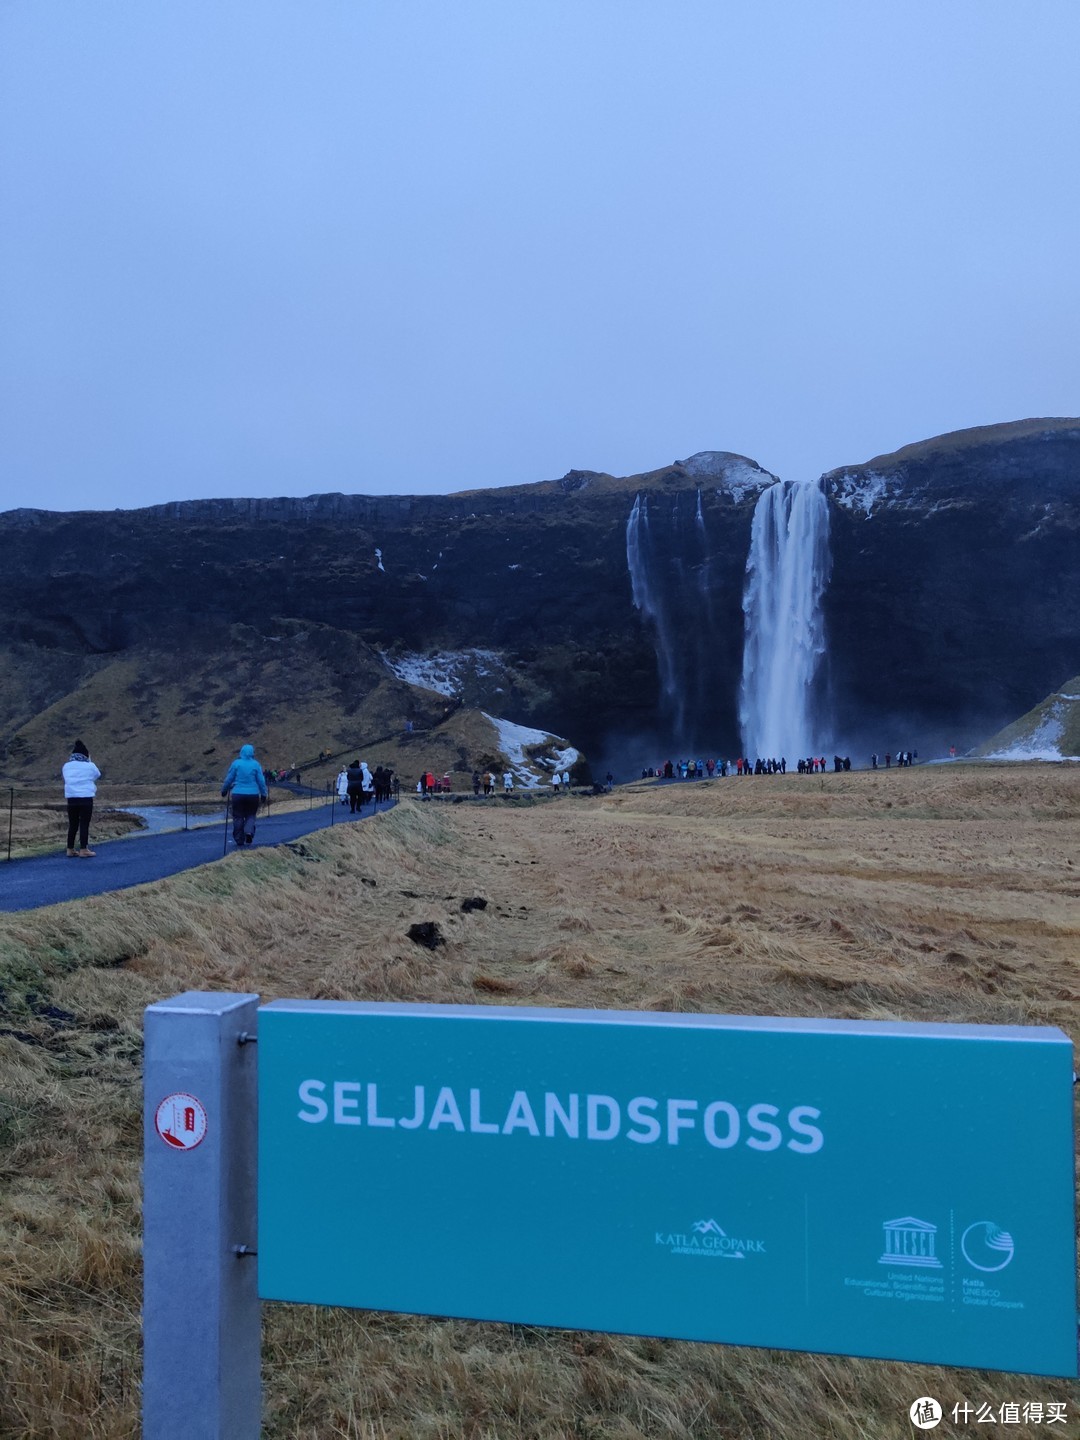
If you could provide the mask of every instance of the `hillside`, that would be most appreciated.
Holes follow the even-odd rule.
[[[1080,676],[1076,676],[1011,724],[1005,727],[973,752],[977,755],[1000,759],[1034,759],[1041,760],[1080,759]]]
[[[76,736],[87,742],[108,783],[218,780],[241,743],[253,743],[264,766],[275,770],[303,766],[304,781],[322,787],[353,754],[394,768],[405,784],[413,784],[422,770],[452,773],[456,787],[466,788],[474,768],[503,770],[512,759],[496,726],[450,693],[402,679],[380,655],[353,635],[323,625],[279,623],[273,636],[243,625],[213,627],[168,649],[144,643],[87,662],[77,683],[12,731],[4,773],[23,782],[53,782]],[[32,656],[25,651],[9,671],[9,704],[14,706],[18,680],[32,669]],[[555,748],[540,745],[537,754],[554,756]],[[530,767],[520,762],[522,781]]]

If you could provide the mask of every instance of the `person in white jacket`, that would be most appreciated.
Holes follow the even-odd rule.
[[[336,779],[336,792],[341,804],[346,804],[348,800],[348,772],[346,767],[342,767]]]
[[[80,739],[73,744],[71,756],[62,769],[68,814],[67,853],[68,858],[93,858],[96,853],[88,848],[89,828],[96,791],[96,782],[102,773],[90,759],[87,748]],[[75,848],[76,832],[78,832],[79,848]]]

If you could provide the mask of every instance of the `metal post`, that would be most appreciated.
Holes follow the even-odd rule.
[[[144,1440],[258,1440],[260,1424],[260,1310],[255,1259],[257,1211],[257,1070],[255,1036],[259,995],[188,992],[145,1009],[143,1197],[143,1366],[142,1411]]]
[[[9,787],[9,823],[7,853],[7,859],[10,863],[12,857],[13,810],[14,806],[14,787]]]
[[[229,827],[229,821],[231,801],[231,792],[226,798],[226,805],[223,842],[223,856],[227,854],[228,847]]]
[[[185,817],[184,830],[187,831],[189,827],[188,806],[188,782],[185,778],[184,785],[184,815]]]

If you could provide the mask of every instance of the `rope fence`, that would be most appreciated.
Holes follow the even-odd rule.
[[[101,782],[92,820],[94,837],[101,840],[117,838],[123,834],[186,830],[220,823],[228,807],[220,792],[220,780],[167,779],[156,783],[116,781],[109,777]],[[10,861],[18,855],[44,853],[62,845],[67,822],[67,805],[61,780],[0,783],[0,795],[7,810],[5,860]],[[263,813],[270,814],[274,808],[330,808],[331,796],[323,786],[270,783]]]

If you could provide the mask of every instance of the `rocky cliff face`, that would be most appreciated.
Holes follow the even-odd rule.
[[[87,670],[138,645],[198,645],[200,634],[238,623],[270,637],[298,621],[331,626],[390,656],[481,647],[496,659],[471,674],[469,703],[567,735],[595,758],[653,758],[653,747],[735,753],[739,743],[736,708],[743,639],[742,594],[751,520],[757,497],[775,478],[744,457],[713,451],[648,474],[622,479],[586,471],[530,486],[429,497],[314,496],[304,500],[194,501],[134,511],[61,514],[19,509],[0,515],[0,626],[11,675],[33,673],[35,656],[49,661],[37,686],[0,686],[7,743],[36,710],[61,698]],[[825,601],[836,737],[917,744],[920,734],[966,746],[1022,711],[1076,669],[1080,640],[1080,421],[1035,421],[949,436],[827,475],[834,568]]]
[[[651,733],[672,721],[659,699],[658,665],[652,630],[635,607],[627,559],[627,521],[639,492],[651,506],[650,566],[680,650],[700,643],[699,589],[688,590],[684,543],[698,538],[698,509],[708,520],[707,554],[692,563],[707,563],[723,640],[722,652],[711,658],[710,676],[737,672],[741,642],[741,578],[753,501],[773,477],[741,457],[715,454],[627,480],[584,471],[532,486],[429,497],[318,496],[303,500],[193,501],[126,512],[59,514],[20,509],[0,516],[0,541],[6,561],[0,580],[0,616],[9,641],[47,653],[68,652],[73,673],[91,656],[111,655],[146,643],[188,645],[201,632],[236,623],[273,635],[287,622],[306,621],[353,633],[378,650],[393,655],[480,647],[497,653],[487,692],[473,684],[470,700],[517,720],[559,730],[593,752],[614,732]],[[715,684],[713,713],[703,693],[693,702],[702,742],[719,728],[734,732],[734,702],[729,686]],[[9,714],[9,735],[25,717]]]
[[[1080,420],[1038,420],[957,432],[824,476],[831,503],[833,572],[826,598],[832,681],[842,727],[845,713],[870,734],[909,717],[943,741],[966,748],[1029,707],[1076,668],[1080,641]]]

